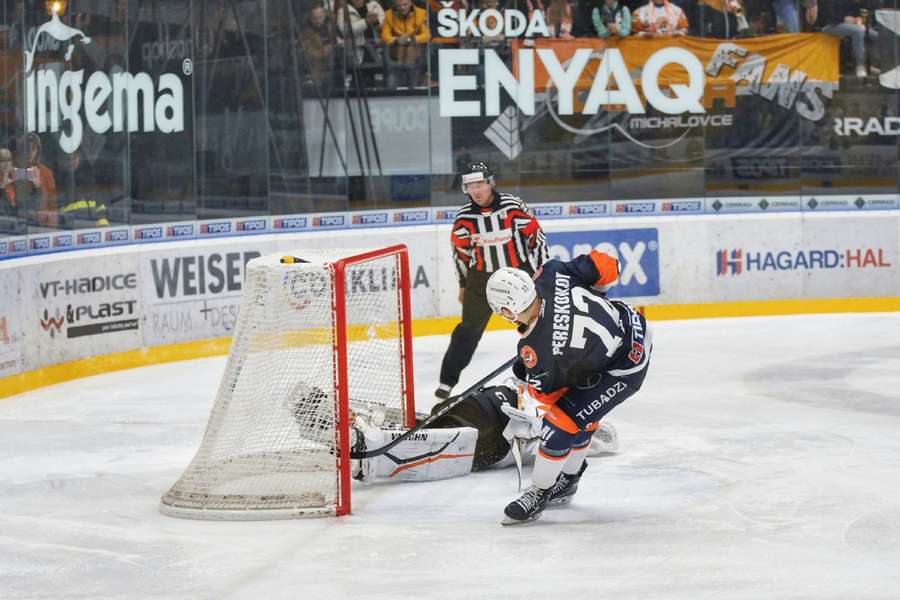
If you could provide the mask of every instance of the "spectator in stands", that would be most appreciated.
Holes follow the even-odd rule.
[[[627,6],[616,0],[604,0],[603,5],[593,8],[591,18],[596,33],[599,38],[606,39],[612,36],[623,38],[630,35],[632,23],[631,18],[631,13]]]
[[[486,48],[495,48],[505,45],[506,39],[502,31],[496,35],[483,35],[477,39],[478,44]],[[478,0],[477,7],[480,11],[494,10],[501,11],[500,0]],[[529,17],[534,10],[543,10],[543,5],[539,0],[535,2],[528,1],[526,6]],[[489,17],[485,22],[488,28],[496,27],[495,17]]]
[[[685,4],[685,9],[689,15],[690,28],[692,35],[715,38],[727,39],[749,35],[750,27],[745,7],[740,0],[692,0]]]
[[[463,45],[470,48],[477,48],[482,55],[484,50],[491,49],[508,67],[512,64],[511,47],[506,38],[502,29],[495,35],[467,35],[462,41]],[[489,10],[503,11],[499,0],[477,0],[477,9],[483,12]],[[544,12],[542,0],[526,0],[524,7],[530,20],[535,11]],[[474,72],[479,86],[483,86],[485,82],[485,57],[481,56],[477,65],[474,66]],[[497,25],[494,17],[485,18],[485,24],[489,29]]]
[[[389,88],[395,89],[399,87],[415,87],[422,83],[425,68],[426,46],[431,36],[425,11],[413,5],[412,0],[394,0],[392,9],[387,9],[381,31],[381,37],[387,48],[387,84]]]
[[[444,37],[440,36],[438,17],[440,11],[446,9],[453,11],[454,14],[458,14],[460,10],[468,12],[469,8],[469,4],[468,0],[428,0],[427,7],[429,28],[432,34],[428,47],[429,49],[430,73],[435,74],[438,69],[438,58],[440,49],[458,47],[460,42],[459,38],[455,36],[451,37]],[[435,86],[438,84],[434,81],[430,80],[427,85]]]
[[[545,20],[547,24],[549,33],[553,37],[564,39],[573,39],[572,31],[573,25],[573,9],[568,0],[550,0],[550,4],[545,10]]]
[[[58,223],[58,194],[54,175],[52,170],[42,162],[42,143],[40,137],[35,132],[29,132],[24,138],[27,168],[37,170],[29,172],[28,180],[34,191],[39,191],[40,199],[40,205],[35,215],[37,224],[49,227],[55,227]]]
[[[646,5],[642,6],[635,11],[633,17],[633,28],[640,37],[661,37],[682,36],[687,34],[688,26],[688,21],[682,9],[669,0],[651,0]]]
[[[818,0],[801,0],[801,4],[804,10],[804,14],[808,28],[812,28],[818,19]]]
[[[572,35],[576,37],[591,37],[597,34],[592,21],[593,10],[602,8],[605,4],[605,0],[577,0],[574,7]],[[619,4],[627,5],[629,3],[619,0]]]
[[[340,35],[347,41],[348,52],[355,48],[356,65],[364,68],[363,76],[366,85],[370,87],[374,84],[374,71],[384,63],[381,57],[380,41],[381,37],[380,32],[385,16],[384,8],[375,0],[350,0],[345,10],[343,3],[338,3],[337,24]],[[350,32],[347,31],[345,15],[349,15],[349,22]]]
[[[306,65],[306,71],[317,94],[324,96],[329,95],[333,87],[338,84],[339,72],[336,68],[338,55],[337,49],[342,46],[342,39],[336,35],[330,19],[324,5],[321,0],[315,0],[310,9],[301,31],[300,41]]]
[[[773,0],[772,3],[777,19],[785,32],[794,33],[801,31],[800,16],[798,0]],[[802,6],[806,22],[810,27],[814,24],[818,17],[818,0],[799,0],[799,4]]]
[[[4,147],[0,149],[0,217],[13,217],[16,215],[15,188],[13,184],[13,179],[15,171],[13,164],[13,159],[11,151]]]
[[[868,9],[858,0],[835,0],[832,5],[830,14],[827,23],[822,30],[831,35],[842,38],[847,37],[851,39],[853,55],[856,64],[855,71],[856,77],[865,78],[868,74],[866,66],[866,50],[865,43],[867,36],[870,41],[877,41],[878,35],[874,28],[868,27],[867,20],[869,13]]]
[[[0,217],[6,217],[6,222],[2,228],[4,233],[20,233],[17,216],[24,218],[20,223],[24,226],[25,218],[34,224],[39,224],[38,213],[42,203],[40,188],[40,174],[37,167],[21,168],[15,168],[12,151],[3,146],[0,150]]]
[[[59,203],[60,207],[60,226],[68,228],[80,228],[108,226],[107,213],[107,207],[103,199],[98,193],[95,180],[88,164],[83,159],[78,150],[68,155],[66,171],[69,175],[68,180],[61,190]]]

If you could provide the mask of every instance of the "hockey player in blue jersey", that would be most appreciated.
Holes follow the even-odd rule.
[[[618,261],[604,253],[593,251],[567,262],[550,260],[532,277],[520,270],[506,267],[496,271],[487,282],[486,296],[493,311],[518,325],[521,337],[518,343],[518,359],[513,367],[514,375],[526,381],[528,390],[544,407],[541,442],[532,474],[533,487],[505,508],[505,525],[534,521],[548,505],[569,502],[586,467],[585,454],[600,420],[615,407],[640,389],[647,371],[652,342],[645,318],[626,302],[606,299],[605,290],[619,278]]]

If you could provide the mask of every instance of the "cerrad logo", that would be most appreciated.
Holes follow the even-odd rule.
[[[30,50],[25,51],[25,71],[26,131],[59,133],[59,147],[66,153],[74,153],[82,143],[85,125],[95,133],[102,135],[109,131],[118,132],[157,132],[165,133],[184,131],[184,93],[181,78],[172,72],[160,75],[155,86],[151,76],[144,72],[133,74],[126,71],[109,74],[99,70],[87,75],[83,69],[76,71],[67,70],[58,75],[56,70],[49,68],[35,69],[35,60],[40,38],[46,36],[66,44],[65,61],[71,60],[77,41],[82,45],[91,44],[91,38],[83,31],[64,24],[54,10],[49,22],[40,26],[34,36]],[[193,69],[190,59],[185,59],[183,65],[184,75],[189,75]]]

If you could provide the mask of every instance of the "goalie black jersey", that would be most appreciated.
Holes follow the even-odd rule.
[[[611,301],[592,287],[610,284],[618,277],[618,262],[604,253],[594,251],[567,262],[552,260],[544,264],[535,277],[536,291],[541,300],[540,316],[523,334],[518,344],[519,372],[524,366],[525,378],[535,399],[551,405],[572,387],[590,387],[596,383],[601,373],[619,371],[624,374],[643,367],[646,361],[643,344],[646,321],[626,302]]]

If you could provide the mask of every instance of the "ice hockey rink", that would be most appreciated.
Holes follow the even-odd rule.
[[[571,506],[548,510],[533,524],[501,528],[502,507],[517,496],[515,470],[507,469],[430,483],[354,483],[351,517],[267,522],[204,522],[169,518],[158,513],[159,498],[192,458],[202,435],[225,358],[167,364],[73,381],[0,401],[0,599],[268,598],[382,600],[413,598],[691,599],[710,598],[897,599],[900,587],[900,313],[673,321],[655,324],[653,359],[644,389],[608,416],[619,432],[620,453],[593,459]],[[428,409],[447,336],[414,339],[418,408]],[[514,353],[514,332],[487,333],[462,385],[491,370]]]

